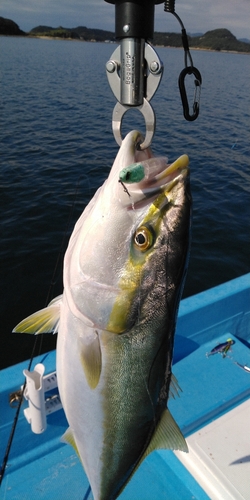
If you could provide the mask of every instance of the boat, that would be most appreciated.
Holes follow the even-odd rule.
[[[227,500],[250,499],[249,475],[250,471],[250,273],[180,301],[174,348],[173,371],[183,392],[169,400],[168,406],[186,438],[190,453],[167,450],[155,451],[146,458],[118,498],[122,500],[199,500],[216,499]],[[1,464],[3,461],[16,412],[15,407],[16,395],[24,382],[24,371],[27,377],[26,398],[21,408],[1,487],[1,500],[26,500],[60,498],[64,500],[92,500],[92,496],[88,481],[78,458],[73,449],[59,440],[68,426],[57,391],[55,350],[34,358],[31,373],[27,372],[28,361],[4,369],[1,373],[1,439]],[[35,409],[38,413],[38,421],[32,412],[32,397],[29,391],[36,389],[38,400]]]

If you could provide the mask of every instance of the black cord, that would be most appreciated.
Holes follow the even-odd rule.
[[[180,24],[181,25],[182,33],[182,42],[185,54],[185,65],[187,68],[188,64],[188,60],[189,58],[190,66],[193,67],[193,62],[192,57],[190,53],[189,46],[188,38],[185,27],[181,19],[175,11],[175,0],[168,0],[164,2],[164,11],[173,14]]]
[[[172,13],[175,13],[175,0],[166,0],[164,3],[164,11]]]
[[[179,79],[179,87],[183,108],[183,113],[186,120],[190,121],[194,121],[198,117],[199,111],[200,90],[201,86],[202,80],[200,73],[198,69],[194,67],[192,57],[190,53],[189,46],[188,37],[184,25],[182,21],[175,11],[175,0],[166,0],[164,3],[164,11],[173,14],[179,22],[181,26],[182,32],[182,43],[184,50],[184,57],[185,67],[180,74]],[[192,75],[192,73],[195,77],[195,93],[193,107],[193,114],[190,114],[189,110],[189,106],[184,82],[186,75]]]

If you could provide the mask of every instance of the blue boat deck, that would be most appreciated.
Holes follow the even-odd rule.
[[[177,325],[173,371],[182,389],[180,396],[170,400],[168,406],[187,439],[192,445],[192,437],[202,429],[228,414],[250,399],[250,373],[241,368],[238,364],[250,366],[250,274],[181,301]],[[60,438],[68,426],[62,409],[47,417],[47,430],[42,434],[33,434],[21,410],[1,490],[1,500],[24,500],[60,498],[64,500],[91,500],[92,496],[87,480],[80,463],[72,448],[62,443]],[[208,494],[173,452],[164,450],[152,453],[143,463],[120,496],[121,500],[205,500],[209,498],[232,498],[227,478],[224,496]],[[1,377],[1,408],[0,419],[1,463],[3,458],[15,414],[15,410],[8,405],[9,393],[18,390],[23,382],[23,370],[27,368],[27,362],[3,370]],[[235,343],[224,359],[221,354],[207,355],[217,344],[224,342],[229,338],[233,339]],[[55,371],[55,351],[34,359],[34,364],[43,362],[47,373]],[[250,499],[239,492],[238,498]],[[250,455],[250,438],[248,432],[249,450]]]

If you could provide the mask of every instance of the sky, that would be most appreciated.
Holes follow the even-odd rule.
[[[115,31],[115,23],[114,19],[115,7],[104,0],[0,0],[0,16],[14,20],[23,31],[28,31],[39,25],[55,27],[61,26],[69,28],[80,26]],[[250,0],[175,0],[175,10],[182,20],[188,33],[200,33],[219,28],[227,28],[238,38],[250,38]],[[164,13],[163,3],[155,6],[155,31],[166,31],[180,32],[180,26],[175,17],[168,13]]]

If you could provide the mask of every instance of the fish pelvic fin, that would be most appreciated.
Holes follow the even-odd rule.
[[[63,442],[72,446],[77,455],[81,462],[81,460],[80,455],[77,447],[72,429],[69,426],[68,428],[64,434],[62,436],[60,440],[62,442]]]
[[[36,335],[44,333],[56,333],[58,330],[59,321],[60,317],[60,309],[62,301],[62,294],[51,301],[49,305],[45,308],[38,311],[29,316],[23,320],[13,329],[13,333],[21,333],[34,334]]]
[[[102,356],[100,344],[99,336],[96,332],[96,338],[89,344],[81,344],[81,361],[85,376],[89,386],[91,389],[95,389],[98,384],[100,378],[102,367]]]

